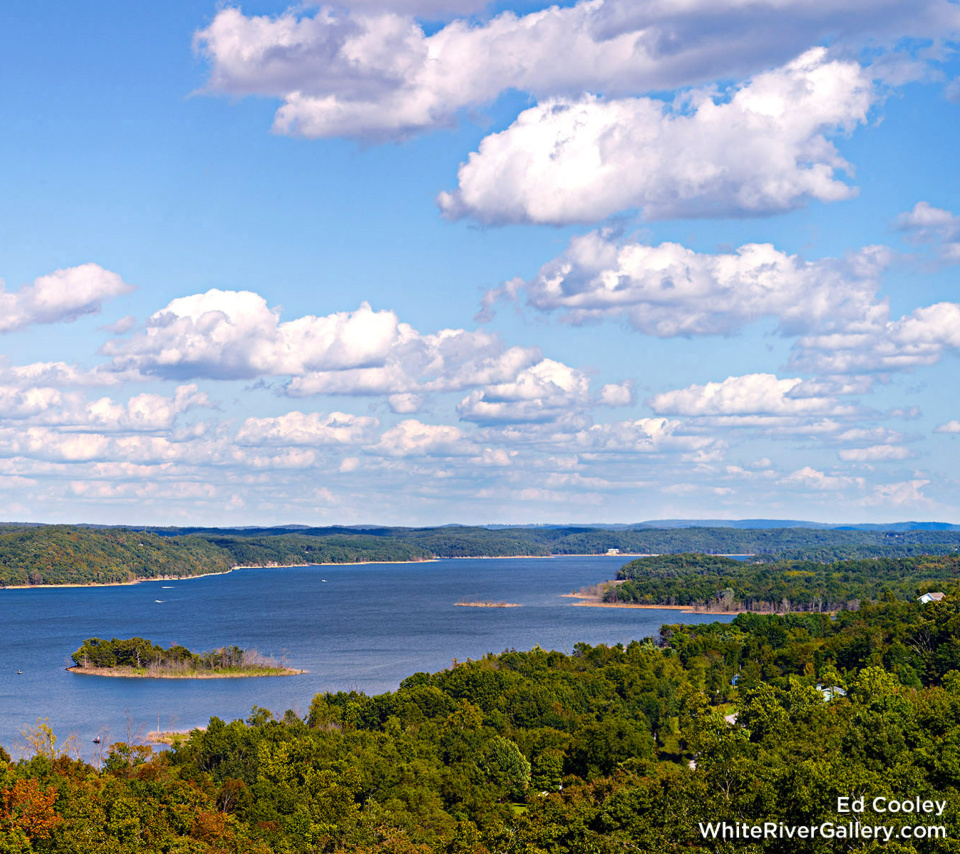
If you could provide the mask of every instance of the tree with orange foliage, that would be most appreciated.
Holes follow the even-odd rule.
[[[53,806],[58,797],[58,792],[53,786],[43,789],[35,778],[20,779],[10,788],[2,790],[3,813],[0,817],[0,826],[5,830],[15,831],[20,830],[31,840],[48,838],[55,827],[62,822],[62,818],[55,813]]]

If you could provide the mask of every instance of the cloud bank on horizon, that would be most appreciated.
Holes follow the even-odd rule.
[[[97,154],[71,168],[92,178],[82,191],[46,181],[45,165],[70,161],[69,139],[52,139],[28,122],[17,126],[16,142],[41,152],[15,175],[26,213],[9,267],[19,287],[0,286],[0,482],[8,489],[10,519],[213,524],[636,521],[646,518],[775,516],[849,521],[933,518],[960,522],[960,496],[950,463],[960,429],[960,405],[944,390],[957,385],[960,315],[955,285],[960,246],[957,164],[914,153],[956,136],[960,7],[947,0],[770,0],[672,3],[607,0],[491,7],[476,0],[364,0],[346,6],[210,7],[207,19],[193,21],[193,45],[158,39],[156,58],[192,84],[171,90],[146,68],[94,98],[79,135],[95,153],[122,131],[134,141],[97,166]],[[39,227],[60,195],[84,215]],[[162,190],[137,152],[164,166]],[[52,75],[33,80],[38,100],[57,85]],[[408,250],[389,238],[393,230],[430,249]],[[67,32],[47,50],[80,50]],[[171,205],[146,226],[141,207]],[[135,217],[138,231],[119,226],[116,217]],[[174,111],[158,133],[155,111]]]

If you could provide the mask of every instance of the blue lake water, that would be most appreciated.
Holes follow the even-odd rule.
[[[46,717],[60,738],[76,733],[84,755],[92,755],[91,739],[100,734],[105,744],[157,729],[184,729],[205,725],[213,714],[227,720],[246,717],[255,704],[282,714],[287,708],[304,715],[314,694],[324,691],[357,690],[370,694],[393,690],[407,675],[449,667],[454,657],[463,660],[511,648],[523,650],[536,646],[570,652],[576,642],[615,644],[654,635],[662,623],[703,622],[730,618],[654,610],[577,607],[562,595],[613,577],[625,558],[604,556],[518,559],[460,559],[422,563],[237,570],[226,575],[118,587],[0,590],[0,743],[13,753],[21,746],[20,728]],[[289,666],[310,671],[295,677],[209,680],[112,679],[69,674],[70,655],[88,637],[129,637],[139,635],[165,646],[175,641],[199,652],[231,644],[286,659]],[[454,602],[472,599],[517,602],[523,607],[502,609],[456,607]]]

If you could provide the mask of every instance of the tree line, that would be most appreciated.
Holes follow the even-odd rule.
[[[715,555],[680,554],[645,557],[627,563],[617,573],[618,583],[607,586],[601,595],[606,602],[654,605],[680,605],[720,611],[833,611],[856,607],[860,602],[890,596],[902,600],[913,600],[924,591],[951,588],[960,580],[960,557],[955,555],[849,560],[826,563],[811,560],[745,561]]]

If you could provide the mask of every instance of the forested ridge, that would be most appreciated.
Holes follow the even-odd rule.
[[[445,672],[413,674],[393,692],[371,697],[350,691],[317,695],[302,718],[289,711],[280,718],[256,707],[246,722],[217,720],[168,753],[153,756],[147,746],[117,742],[106,750],[101,769],[75,759],[42,723],[28,732],[31,754],[14,763],[0,753],[0,852],[338,852],[342,854],[495,854],[560,854],[705,851],[786,852],[882,851],[894,854],[960,852],[960,606],[952,599],[924,606],[887,600],[832,617],[822,614],[740,615],[731,623],[664,626],[659,638],[613,647],[578,645],[571,656],[538,648],[455,663]],[[851,816],[837,813],[837,798],[850,795],[923,798],[948,802],[943,817],[865,814],[860,821],[888,826],[943,825],[949,839],[843,843],[825,840],[704,841],[699,822],[782,822],[788,825],[848,824]]]
[[[228,570],[234,562],[228,553],[202,537],[188,536],[172,538],[124,529],[94,529],[66,526],[23,527],[0,533],[0,586],[52,584],[113,584],[167,576],[181,577]]]
[[[627,563],[617,573],[618,584],[608,586],[602,596],[606,602],[654,605],[685,605],[715,610],[806,611],[831,611],[857,607],[863,600],[877,600],[885,596],[910,601],[926,590],[952,589],[960,579],[960,558],[956,555],[840,561],[829,563],[807,560],[784,560],[761,563],[737,560],[717,555],[679,554],[645,557]]]
[[[489,528],[458,526],[423,528],[366,527],[219,529],[183,528],[154,528],[147,530],[58,525],[46,526],[0,526],[0,586],[47,584],[105,584],[163,577],[181,577],[226,571],[234,566],[411,561],[439,558],[603,554],[614,548],[626,553],[663,554],[698,552],[712,554],[749,553],[768,563],[786,559],[832,562],[839,559],[954,554],[960,546],[960,532],[937,530],[861,530],[797,528],[637,528],[616,530],[573,526],[550,528]]]

